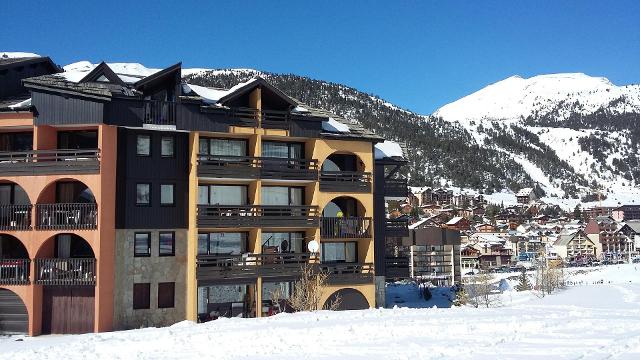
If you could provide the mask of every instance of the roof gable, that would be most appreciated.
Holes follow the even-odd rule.
[[[107,82],[120,85],[125,87],[125,83],[120,78],[105,62],[102,62],[97,66],[78,82],[80,83],[93,82]]]
[[[258,87],[269,92],[274,96],[288,104],[290,106],[294,106],[298,105],[298,103],[274,86],[261,77],[257,77],[252,80],[247,82],[241,86],[235,89],[228,94],[220,98],[218,102],[223,104],[231,101],[243,95],[244,95]]]
[[[177,75],[177,78],[180,79],[181,75],[181,62],[177,63],[164,69],[146,77],[138,81],[134,85],[134,87],[139,90],[143,90],[146,88],[153,88],[157,84],[161,83],[166,80]]]

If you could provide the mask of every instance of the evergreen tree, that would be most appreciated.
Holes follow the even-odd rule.
[[[530,282],[526,273],[526,269],[523,268],[521,273],[519,277],[519,282],[515,289],[518,291],[522,291],[531,290],[532,288]]]

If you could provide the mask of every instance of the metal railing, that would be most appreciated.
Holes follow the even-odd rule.
[[[35,283],[45,285],[95,285],[96,281],[96,258],[41,258],[34,260],[36,275]]]
[[[150,100],[143,100],[144,106],[143,123],[162,126],[176,126],[176,102],[172,101]]]
[[[347,192],[371,192],[371,180],[372,178],[371,173],[367,172],[347,171],[321,171],[319,176],[320,184],[320,189],[324,191]]]
[[[372,219],[369,217],[323,217],[321,220],[321,238],[328,238],[342,239],[346,238],[370,238],[371,236]]]
[[[57,203],[53,204],[36,204],[36,228],[40,230],[78,229],[96,229],[98,222],[97,204],[93,203]]]
[[[408,220],[402,219],[385,219],[385,236],[390,237],[405,237],[409,236]]]
[[[212,155],[203,154],[198,156],[198,175],[205,177],[240,178],[290,179],[309,180],[317,180],[318,174],[318,161],[315,159],[299,159],[267,157],[254,157],[244,156]]]
[[[340,284],[369,283],[373,281],[374,271],[374,267],[372,263],[323,263],[318,265],[319,270],[327,274],[327,281],[332,284]]]
[[[28,259],[12,259],[0,258],[0,285],[25,285],[29,284],[29,268],[30,260]]]
[[[100,150],[96,149],[56,149],[52,150],[38,150],[11,152],[0,152],[0,173],[7,175],[37,174],[83,172],[95,172],[99,170]]]
[[[199,227],[245,227],[270,226],[313,227],[318,227],[319,221],[319,210],[317,206],[303,206],[255,205],[227,206],[225,205],[200,205],[198,208],[197,222]]]
[[[27,230],[31,228],[31,221],[32,205],[0,205],[0,230]]]

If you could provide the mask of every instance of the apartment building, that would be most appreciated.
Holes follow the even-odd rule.
[[[374,193],[384,201],[387,189],[393,198],[406,197],[406,181],[383,169],[394,157],[375,157],[375,146],[384,139],[338,116],[302,104],[259,77],[227,89],[214,89],[183,83],[180,63],[149,75],[115,70],[103,63],[86,72],[63,72],[46,58],[42,58],[48,65],[42,73],[24,72],[17,77],[21,83],[12,94],[4,94],[0,107],[0,326],[0,333],[77,333],[167,325],[183,320],[208,321],[223,317],[262,317],[281,307],[270,296],[277,291],[286,299],[304,264],[329,273],[329,286],[321,302],[328,304],[340,297],[340,309],[361,309],[377,305],[374,272],[374,237],[386,230],[384,210],[376,212]],[[31,59],[14,59],[1,70],[15,71],[30,67]],[[0,82],[8,81],[7,75],[0,72]]]

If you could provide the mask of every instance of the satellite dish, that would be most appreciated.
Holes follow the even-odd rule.
[[[310,241],[309,241],[307,246],[309,251],[312,253],[314,253],[318,252],[319,248],[319,244],[318,243],[316,240],[312,240]]]

